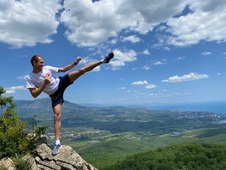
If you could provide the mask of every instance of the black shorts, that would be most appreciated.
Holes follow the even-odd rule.
[[[63,104],[64,100],[63,96],[64,94],[65,89],[69,86],[69,85],[74,84],[70,82],[69,75],[67,74],[62,77],[58,77],[60,78],[60,80],[57,91],[54,94],[50,95],[50,96],[52,103],[52,108],[53,108],[57,105],[61,103]]]

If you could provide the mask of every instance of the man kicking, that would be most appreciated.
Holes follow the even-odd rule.
[[[31,94],[34,98],[38,97],[42,92],[44,92],[50,96],[52,103],[52,107],[54,114],[54,125],[55,137],[56,141],[55,141],[53,150],[52,154],[54,155],[58,154],[61,147],[60,139],[61,119],[61,115],[62,107],[64,100],[63,95],[66,88],[70,85],[78,78],[85,73],[90,71],[94,69],[96,67],[104,63],[109,63],[112,58],[114,57],[114,53],[109,53],[103,60],[97,61],[89,64],[77,70],[71,72],[67,74],[62,77],[57,77],[53,75],[59,72],[65,72],[71,69],[75,66],[81,61],[81,57],[77,57],[76,61],[70,64],[60,68],[55,67],[51,66],[44,66],[44,60],[42,56],[38,55],[34,55],[31,59],[30,61],[32,65],[33,69],[33,71],[27,76],[26,77],[26,81],[27,85],[26,86],[29,90]]]

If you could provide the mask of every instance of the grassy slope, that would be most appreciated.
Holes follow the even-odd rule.
[[[105,139],[99,139],[102,141],[99,143],[90,145],[87,141],[77,141],[69,143],[84,159],[98,168],[101,169],[106,166],[113,165],[119,161],[121,161],[128,156],[141,152],[151,150],[158,148],[167,146],[173,144],[177,144],[191,142],[208,142],[213,143],[218,142],[222,142],[226,141],[226,134],[222,133],[225,131],[221,128],[217,129],[209,129],[203,128],[205,129],[201,129],[187,130],[182,132],[179,136],[169,133],[157,134],[153,134],[146,132],[133,133],[131,132],[116,134],[105,137]]]

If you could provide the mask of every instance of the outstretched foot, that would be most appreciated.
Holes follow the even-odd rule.
[[[110,61],[114,56],[113,52],[110,53],[106,56],[105,57],[103,61],[103,63],[109,63]]]

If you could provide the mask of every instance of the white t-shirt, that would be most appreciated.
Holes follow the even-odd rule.
[[[50,78],[51,82],[48,84],[47,84],[43,91],[49,95],[55,94],[54,93],[58,88],[59,82],[60,82],[59,78],[54,76],[53,74],[56,74],[58,72],[58,68],[57,67],[47,66],[43,66],[43,67],[42,71],[38,73],[34,73],[32,72],[28,75],[26,77],[26,88],[36,88],[40,87],[43,82],[44,82],[46,75],[49,75],[51,79]]]

